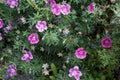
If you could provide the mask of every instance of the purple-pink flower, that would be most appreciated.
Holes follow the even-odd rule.
[[[51,5],[56,4],[56,1],[54,0],[49,0],[49,1]]]
[[[39,38],[37,33],[33,33],[28,36],[28,41],[32,44],[37,44],[39,42]]]
[[[75,52],[75,54],[78,59],[82,59],[86,58],[87,54],[87,51],[84,50],[84,48],[78,48]]]
[[[4,32],[8,33],[8,31],[11,31],[13,29],[12,22],[13,21],[8,22],[7,28],[6,26],[4,29]]]
[[[112,2],[110,3],[115,3],[117,1],[115,0],[109,0]]]
[[[43,0],[45,1],[45,5],[48,6],[49,4],[49,0]]]
[[[47,30],[47,25],[46,21],[38,21],[36,25],[36,29],[37,28],[39,32],[44,32],[42,31]]]
[[[112,44],[112,42],[111,38],[107,37],[105,39],[104,37],[101,41],[102,47],[105,48],[111,48]]]
[[[12,8],[18,7],[18,0],[7,0],[7,4],[11,7],[9,8]]]
[[[24,55],[21,57],[21,60],[28,62],[32,59],[33,59],[32,53],[29,51],[23,50]]]
[[[53,4],[51,9],[52,13],[56,15],[60,15],[61,10],[59,5],[57,4]]]
[[[78,32],[79,36],[80,35],[84,34],[82,32]]]
[[[23,17],[22,17],[18,19],[18,21],[24,23],[25,24],[26,23],[26,19]]]
[[[10,76],[11,75],[7,74],[5,75],[6,79],[10,78]]]
[[[69,32],[69,30],[67,29],[65,29],[62,31],[64,35],[67,35]]]
[[[71,79],[73,76],[76,80],[80,80],[81,75],[82,77],[82,72],[80,71],[78,66],[75,66],[69,70],[69,75],[68,75]]]
[[[3,21],[4,20],[0,19],[0,28],[4,27],[3,26]]]
[[[13,65],[9,65],[8,70],[8,75],[7,73],[6,78],[8,78],[16,75],[17,74],[16,71],[16,67]]]
[[[64,15],[68,15],[70,12],[70,8],[72,7],[68,4],[64,4],[60,6],[61,13]]]
[[[89,13],[93,13],[95,9],[95,3],[91,3],[87,8]]]

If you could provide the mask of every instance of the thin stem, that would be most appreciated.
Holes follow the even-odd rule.
[[[27,0],[27,1],[33,8],[39,12],[41,12],[40,8],[38,6],[35,2],[34,0]]]

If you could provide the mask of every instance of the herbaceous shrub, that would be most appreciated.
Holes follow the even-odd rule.
[[[120,48],[119,49],[120,43],[119,44],[120,38],[120,0],[0,0],[0,79],[3,80],[9,79],[12,80],[119,80],[120,78],[119,70]]]

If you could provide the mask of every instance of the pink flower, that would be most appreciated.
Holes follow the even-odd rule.
[[[4,28],[4,32],[8,33],[10,31],[14,29],[13,24],[12,26],[12,21],[8,22],[8,23],[7,27]]]
[[[49,0],[43,0],[45,1],[45,5],[48,6],[49,4]]]
[[[85,48],[78,48],[75,52],[75,54],[78,59],[82,59],[86,58],[87,52],[83,49]]]
[[[84,34],[82,32],[78,32],[79,36],[80,35]]]
[[[69,75],[68,75],[70,78],[73,77],[77,80],[80,80],[81,75],[82,77],[82,73],[83,72],[79,71],[79,67],[77,66],[75,66],[69,70]]]
[[[60,6],[57,4],[53,4],[51,9],[52,13],[56,15],[60,15]]]
[[[104,37],[101,41],[102,47],[105,48],[111,48],[112,44],[112,42],[111,38],[107,37],[105,39]]]
[[[110,3],[115,3],[117,1],[115,0],[109,0],[112,2]]]
[[[69,30],[67,29],[65,29],[62,31],[64,35],[67,35],[69,32]]]
[[[39,32],[44,32],[42,31],[47,30],[47,25],[46,21],[38,21],[36,25],[36,29],[37,28]]]
[[[2,36],[1,32],[0,35],[0,41],[3,39]]]
[[[87,8],[89,13],[93,13],[93,12],[95,9],[95,3],[91,3]]]
[[[8,78],[16,75],[17,74],[16,71],[16,67],[13,65],[9,65],[8,70],[8,74],[6,74],[10,76]]]
[[[18,6],[18,0],[7,0],[7,4],[11,7],[9,8],[14,8]]]
[[[4,20],[0,19],[0,28],[4,27],[3,26],[3,21]]]
[[[28,62],[32,59],[33,59],[32,53],[29,51],[23,50],[23,53],[25,53],[21,58],[21,60]]]
[[[56,4],[56,1],[54,0],[49,0],[51,5]]]
[[[31,44],[37,44],[39,42],[39,38],[37,33],[33,33],[29,35],[28,39]]]
[[[60,6],[61,12],[63,15],[68,15],[70,12],[70,8],[72,7],[68,4],[64,4]]]
[[[22,17],[18,19],[18,21],[24,23],[25,24],[26,23],[26,19],[23,17]]]

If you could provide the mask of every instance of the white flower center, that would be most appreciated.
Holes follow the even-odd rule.
[[[33,35],[32,40],[35,40],[35,36],[34,37]]]
[[[14,73],[16,71],[13,69],[11,69],[11,72]]]
[[[24,54],[25,57],[29,57],[29,55],[28,54]]]
[[[76,75],[78,73],[75,71],[73,71],[73,75]]]

